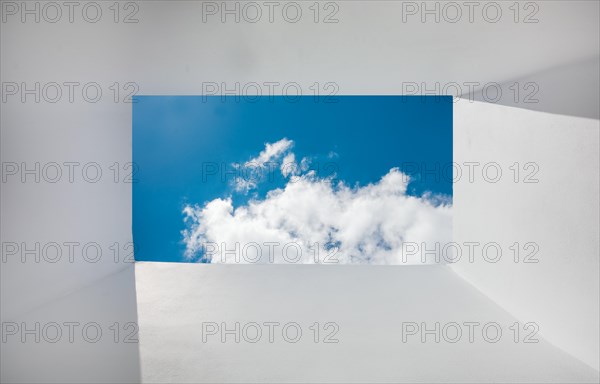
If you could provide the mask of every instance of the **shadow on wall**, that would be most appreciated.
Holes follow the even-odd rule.
[[[141,382],[138,340],[138,325],[134,267],[132,263],[121,271],[110,275],[82,289],[46,303],[42,306],[28,313],[14,317],[2,319],[4,341],[1,345],[1,382],[28,383],[53,381],[66,383],[99,382],[110,383]]]
[[[528,76],[503,83],[498,87],[497,83],[489,83],[481,85],[473,94],[462,94],[462,98],[473,98],[474,100],[544,112],[596,119],[600,119],[600,57],[593,58],[567,65],[552,68],[535,73]]]

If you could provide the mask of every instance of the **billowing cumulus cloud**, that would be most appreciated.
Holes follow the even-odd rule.
[[[284,187],[270,190],[264,198],[251,200],[245,205],[234,208],[231,198],[218,198],[201,205],[187,205],[183,211],[187,228],[183,233],[187,258],[220,263],[330,263],[413,264],[432,261],[432,257],[424,254],[418,245],[425,244],[432,249],[436,243],[442,245],[450,243],[452,238],[452,218],[451,205],[438,198],[427,195],[419,197],[407,195],[408,177],[396,168],[391,169],[378,182],[362,186],[351,187],[342,182],[334,182],[332,178],[321,178],[314,172],[299,166],[292,171],[282,166],[281,171],[284,176],[294,175]],[[274,144],[267,144],[257,159],[270,161],[288,151],[293,143],[285,139]],[[289,152],[281,162],[296,163],[293,153]]]

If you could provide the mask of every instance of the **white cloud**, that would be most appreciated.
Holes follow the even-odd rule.
[[[295,180],[294,176],[297,176],[309,170],[310,164],[310,160],[304,156],[298,165],[296,161],[295,153],[289,152],[283,159],[280,166],[280,171],[284,177],[292,177],[292,180]]]
[[[186,206],[183,212],[188,228],[183,233],[187,257],[192,260],[202,255],[212,263],[245,263],[249,262],[270,263],[307,263],[322,262],[329,253],[329,263],[336,260],[340,263],[413,264],[422,262],[420,252],[415,253],[413,248],[406,248],[406,244],[426,244],[431,248],[436,243],[443,245],[452,241],[452,208],[448,203],[428,195],[418,197],[406,195],[408,177],[394,167],[376,183],[353,188],[341,183],[334,184],[331,178],[321,179],[312,172],[302,174],[289,180],[285,187],[269,191],[265,199],[251,200],[248,204],[234,209],[231,198],[215,199],[202,205]],[[259,155],[260,159],[272,158],[274,153],[283,153],[282,148],[289,148],[293,142],[286,140],[287,144],[277,146],[268,144],[265,150]],[[295,162],[295,156],[290,152],[282,163]],[[282,168],[284,177],[292,173]]]
[[[285,177],[296,172],[295,155],[289,151],[293,146],[293,141],[284,138],[274,143],[266,143],[264,150],[260,152],[258,156],[247,161],[243,164],[236,163],[232,164],[234,168],[238,170],[239,174],[233,180],[233,186],[236,192],[240,192],[246,194],[251,190],[256,189],[259,182],[269,177],[267,173],[277,169],[270,166],[277,164],[282,156],[287,153],[281,165],[281,172]],[[285,166],[286,161],[291,164]]]
[[[299,171],[298,166],[295,159],[295,155],[294,153],[290,153],[285,156],[283,160],[280,168],[281,172],[284,177],[287,177],[291,175],[297,175]]]
[[[294,142],[286,138],[284,138],[274,143],[266,143],[265,148],[258,156],[247,161],[243,164],[235,163],[231,165],[238,170],[240,175],[235,177],[233,181],[233,186],[236,192],[240,192],[246,194],[257,187],[260,182],[271,177],[270,172],[276,171],[278,167],[282,175],[287,178],[297,176],[308,170],[310,163],[309,159],[303,157],[299,165],[296,161],[295,153],[291,152]]]
[[[293,146],[293,141],[284,138],[274,143],[266,143],[265,148],[257,157],[252,159],[248,161],[244,164],[245,167],[249,167],[253,166],[260,167],[264,166],[268,162],[274,160],[278,158],[289,149]]]
[[[237,175],[234,179],[234,187],[236,192],[241,192],[245,194],[246,194],[251,190],[256,188],[257,184],[256,180],[238,176]]]

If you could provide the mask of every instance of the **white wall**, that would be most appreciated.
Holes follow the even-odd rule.
[[[2,318],[4,339],[1,345],[1,358],[2,383],[58,382],[62,383],[137,382],[141,381],[137,325],[137,308],[135,292],[135,279],[133,265],[124,270],[79,288],[75,292],[50,299],[45,303],[34,309],[17,315],[3,314]],[[19,291],[10,293],[17,296]]]
[[[445,266],[406,266],[384,267],[375,266],[255,265],[215,265],[141,262],[136,264],[142,380],[149,383],[166,382],[508,382],[594,382],[598,380],[598,372],[542,339],[537,343],[514,343],[510,327],[516,320]],[[431,334],[424,344],[418,335],[402,338],[402,322],[425,322],[430,330],[436,324],[478,322],[483,325],[475,330],[473,342],[469,342],[466,329],[458,342],[435,341]],[[318,343],[314,343],[314,334],[309,327],[317,321],[321,326],[333,321],[340,327],[335,336],[339,343],[322,343],[323,339],[331,330],[321,330]],[[493,321],[502,327],[502,336],[497,343],[486,342],[481,333],[482,326]],[[256,343],[246,342],[241,329],[250,322],[262,324],[262,338]],[[302,338],[296,343],[287,342],[282,335],[283,325],[294,322],[302,329]],[[236,321],[240,323],[238,344],[230,334],[223,343],[220,338],[222,329],[234,330]],[[203,326],[205,322],[219,323],[219,332],[203,339]],[[278,322],[272,344],[268,338],[268,329],[264,322]],[[254,330],[249,328],[248,340],[255,338]],[[290,338],[295,338],[295,332],[290,330]]]
[[[30,95],[24,104],[17,95],[0,104],[1,162],[98,162],[107,176],[95,184],[83,182],[50,184],[22,183],[14,177],[1,185],[1,235],[3,243],[96,242],[101,245],[104,257],[96,264],[83,261],[52,263],[20,262],[14,259],[1,264],[1,321],[46,321],[63,313],[71,321],[87,321],[92,315],[101,320],[132,321],[136,295],[131,281],[115,284],[116,275],[133,277],[126,264],[112,261],[109,246],[116,241],[122,246],[131,240],[131,186],[110,181],[108,167],[117,162],[121,165],[131,160],[131,105],[112,102],[111,84],[138,83],[140,94],[201,94],[203,82],[298,82],[306,95],[313,83],[337,82],[340,94],[401,94],[404,83],[503,82],[540,70],[599,56],[598,3],[589,1],[540,3],[540,24],[516,25],[508,18],[499,23],[468,22],[431,24],[401,23],[401,2],[379,2],[366,7],[360,2],[339,2],[339,24],[314,24],[308,16],[299,23],[222,24],[216,20],[202,24],[201,1],[139,2],[138,24],[112,23],[111,2],[101,2],[104,17],[97,23],[87,23],[79,17],[71,24],[64,18],[56,23],[21,22],[19,16],[10,16],[0,24],[0,75],[2,82],[26,82],[28,87],[56,82],[97,82],[105,94],[100,102],[91,105],[79,96],[70,104],[64,95],[59,103],[33,102]],[[2,345],[2,380],[109,381],[138,380],[139,365],[136,349],[122,344],[109,348],[78,343],[53,350],[41,345]],[[46,363],[69,355],[70,368]],[[126,372],[116,378],[114,368],[122,358]],[[116,287],[116,293],[97,295],[90,292]],[[82,304],[92,302],[99,315]],[[25,350],[27,360],[14,364]]]
[[[481,175],[482,165],[478,169],[478,182],[470,183],[465,177],[454,185],[454,238],[459,244],[475,240],[483,244],[495,242],[503,246],[503,256],[498,263],[484,262],[481,256],[471,264],[465,256],[454,266],[457,272],[497,303],[522,321],[536,321],[540,323],[540,332],[551,342],[598,370],[599,358],[599,329],[600,281],[599,240],[599,120],[554,115],[489,104],[458,102],[454,111],[455,134],[454,145],[454,160],[460,164],[470,161],[500,164],[505,172],[498,183],[485,183]],[[515,242],[534,242],[539,245],[538,263],[527,264],[514,262],[514,254],[507,248]],[[514,173],[507,168],[515,163],[535,162],[539,168],[537,175],[538,183],[524,183],[524,178],[533,168],[521,171],[518,183],[513,182]],[[528,253],[522,249],[521,257]]]

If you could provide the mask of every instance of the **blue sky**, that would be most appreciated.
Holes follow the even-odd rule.
[[[411,177],[405,195],[419,197],[427,193],[452,197],[452,182],[448,176],[422,173],[424,169],[444,168],[452,163],[452,97],[394,96],[337,96],[334,103],[325,103],[326,98],[303,97],[293,103],[283,97],[249,98],[228,96],[137,96],[133,105],[133,161],[139,168],[133,188],[133,232],[137,261],[200,261],[202,252],[191,258],[185,256],[186,244],[181,233],[191,225],[185,221],[184,208],[195,206],[199,212],[206,203],[218,199],[230,199],[233,208],[248,206],[254,201],[266,201],[268,192],[284,188],[291,180],[279,171],[278,164],[286,154],[293,154],[300,170],[301,159],[305,159],[304,175],[313,170],[312,176],[330,182],[333,195],[339,182],[350,188],[360,188],[378,182],[395,167]],[[247,181],[249,173],[241,173],[240,166],[266,150],[265,144],[282,143],[282,139],[292,144],[273,161],[271,167],[254,174],[259,176],[255,187],[248,191],[236,189],[236,175]]]

